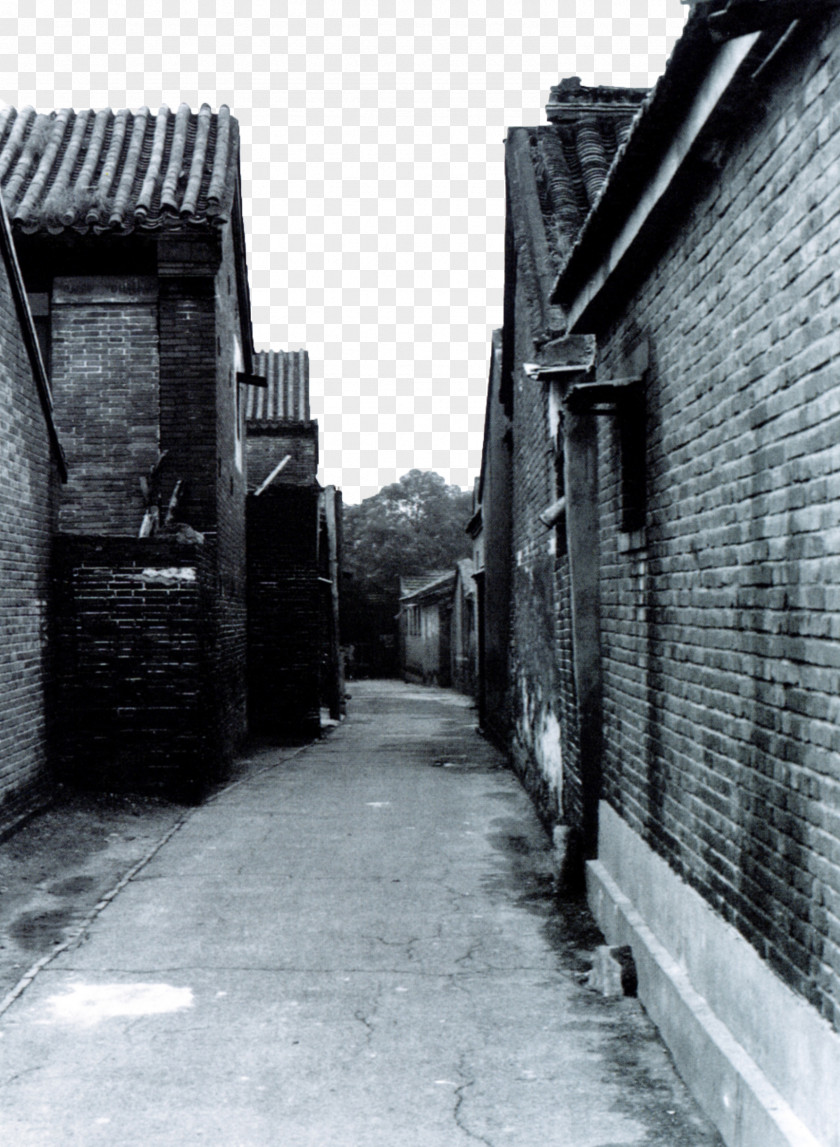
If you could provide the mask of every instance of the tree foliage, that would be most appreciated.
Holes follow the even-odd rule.
[[[395,593],[399,577],[420,574],[429,570],[446,570],[471,553],[471,543],[464,529],[472,513],[472,494],[450,485],[436,472],[413,469],[397,482],[387,486],[358,505],[347,505],[344,512],[344,566],[359,586],[386,592]]]

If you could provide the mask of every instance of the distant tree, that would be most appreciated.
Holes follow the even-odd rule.
[[[420,574],[428,570],[450,570],[459,559],[471,555],[471,544],[464,530],[472,512],[472,494],[450,485],[436,472],[413,469],[397,482],[387,486],[358,505],[347,505],[344,512],[344,566],[359,586],[382,592],[396,592],[398,577]]]

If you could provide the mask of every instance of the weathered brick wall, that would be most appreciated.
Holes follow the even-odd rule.
[[[5,264],[0,258],[0,473],[0,725],[0,833],[16,822],[47,791],[48,711],[45,698],[50,686],[50,649],[48,644],[49,570],[52,535],[56,526],[59,481],[45,419],[21,331]]]
[[[517,300],[514,360],[512,487],[512,551],[511,689],[513,736],[511,747],[514,764],[545,820],[579,826],[581,821],[581,797],[577,747],[577,719],[571,663],[570,613],[568,562],[563,541],[564,522],[549,530],[538,518],[558,497],[556,429],[549,412],[549,391],[543,383],[523,376],[518,364],[537,361],[538,356],[530,337],[531,310],[527,294],[520,283]]]
[[[208,621],[208,601],[214,590],[212,547],[179,544],[171,540],[59,536],[55,542],[56,764],[60,777],[85,786],[164,793],[193,800],[218,773],[220,765],[214,707],[215,685],[206,648],[213,642]]]
[[[165,501],[178,478],[184,481],[178,517],[199,531],[214,530],[216,526],[216,487],[220,474],[216,448],[216,374],[218,353],[213,277],[186,277],[178,276],[161,278],[160,286],[159,328],[160,338],[160,448],[169,452],[163,470],[162,490]]]
[[[61,530],[74,533],[137,534],[144,513],[139,479],[158,458],[158,348],[157,283],[152,276],[56,276],[52,286],[51,376],[57,424],[68,461],[69,479],[61,498]]]
[[[248,497],[248,696],[251,729],[280,735],[299,730],[318,730],[320,723],[319,684],[322,658],[321,589],[318,579],[318,487],[270,486],[262,495]]]
[[[287,454],[291,456],[278,477],[278,481],[288,484],[309,485],[316,481],[318,464],[318,425],[316,421],[303,423],[290,423],[283,426],[247,425],[247,466],[249,491],[257,489]]]
[[[632,286],[632,301],[614,300],[615,322],[600,333],[603,377],[621,375],[634,342],[645,335],[652,351],[647,381],[647,545],[621,553],[617,443],[606,423],[601,436],[603,653],[605,677],[605,795],[620,815],[733,925],[790,985],[840,1027],[840,529],[840,275],[840,116],[840,31],[836,22],[820,44],[790,45],[755,95],[723,168],[713,179],[694,172],[694,198],[681,204],[681,231],[663,243],[653,274]]]
[[[246,732],[245,661],[246,631],[245,604],[245,460],[242,392],[235,375],[244,368],[231,228],[228,223],[217,244],[192,244],[175,239],[161,250],[160,311],[160,448],[170,451],[163,470],[164,498],[180,477],[185,481],[178,517],[207,535],[216,561],[214,591],[208,599],[210,641],[205,652],[212,666],[214,730],[222,759],[230,762]]]

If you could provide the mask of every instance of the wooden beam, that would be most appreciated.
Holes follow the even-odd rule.
[[[248,385],[260,388],[268,388],[268,380],[266,376],[256,375],[241,371],[237,371],[236,379],[238,385]]]
[[[642,375],[615,379],[574,384],[568,389],[565,401],[568,409],[578,411],[593,410],[594,406],[607,407],[610,412],[620,403],[632,398],[642,381]]]
[[[281,472],[291,459],[291,455],[287,454],[268,476],[261,485],[254,493],[254,497],[259,497]]]

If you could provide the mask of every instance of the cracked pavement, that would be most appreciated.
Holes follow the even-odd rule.
[[[454,1147],[480,1142],[491,1147],[721,1147],[717,1136],[697,1112],[637,1000],[605,1000],[583,987],[588,952],[599,939],[583,907],[557,898],[548,840],[520,786],[496,751],[475,733],[469,700],[452,693],[389,682],[352,682],[348,720],[330,736],[240,781],[194,811],[69,944],[49,960],[0,1017],[0,1141],[20,1147],[211,1145],[215,1147]]]

